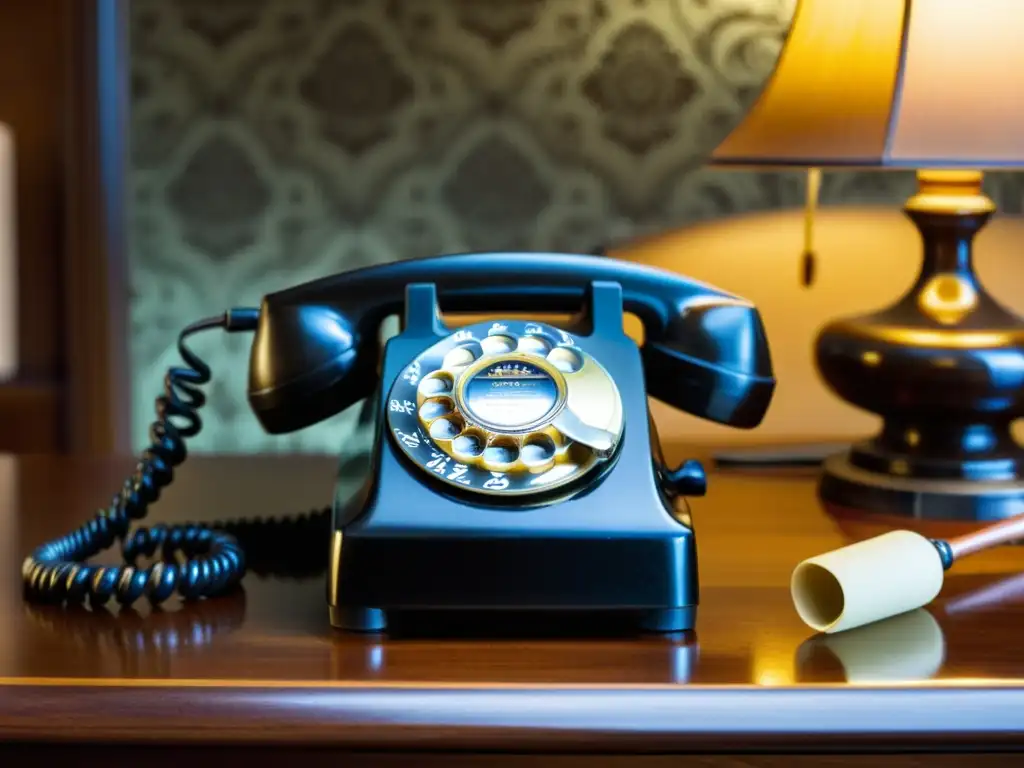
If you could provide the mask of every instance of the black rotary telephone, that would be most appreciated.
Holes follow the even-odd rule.
[[[357,489],[338,493],[331,514],[327,592],[332,625],[351,630],[382,630],[393,616],[421,612],[498,610],[607,612],[635,618],[645,627],[668,632],[693,628],[698,597],[695,540],[685,496],[704,493],[704,472],[695,460],[667,469],[648,408],[648,395],[702,418],[741,428],[755,428],[768,408],[775,385],[765,333],[757,310],[745,300],[671,273],[596,256],[531,253],[474,253],[419,259],[343,273],[265,296],[259,309],[236,309],[185,328],[177,346],[187,366],[169,371],[151,431],[152,443],[111,505],[76,531],[38,547],[22,566],[26,595],[31,601],[129,605],[144,596],[157,605],[176,593],[187,600],[213,596],[235,587],[246,571],[246,550],[229,523],[142,527],[131,530],[186,456],[185,439],[197,433],[208,368],[187,346],[186,338],[201,330],[253,331],[248,402],[268,433],[287,433],[312,425],[363,400],[370,408],[375,440]],[[563,327],[527,320],[492,320],[450,330],[441,312],[570,314]],[[125,564],[104,567],[85,560],[120,541]],[[624,311],[634,313],[644,325],[644,343],[640,347],[623,332]],[[402,317],[402,330],[380,349],[380,324],[395,313]],[[135,562],[159,554],[150,566]]]

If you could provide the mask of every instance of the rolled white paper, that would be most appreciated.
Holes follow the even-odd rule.
[[[17,342],[17,272],[15,254],[14,160],[13,140],[9,129],[0,122],[0,381],[8,380],[16,374],[18,353]]]
[[[844,631],[923,607],[937,596],[943,584],[944,572],[938,551],[928,539],[912,531],[897,530],[805,560],[796,567],[791,577],[791,595],[800,618],[813,629],[829,634]]]

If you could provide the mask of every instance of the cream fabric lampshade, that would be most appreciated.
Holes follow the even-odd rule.
[[[712,165],[866,166],[917,169],[933,168],[982,170],[1024,166],[1024,0],[799,0],[788,37],[769,83],[745,119],[712,154]]]

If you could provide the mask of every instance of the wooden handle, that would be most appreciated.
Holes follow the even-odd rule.
[[[947,540],[954,559],[958,560],[962,557],[1003,544],[1024,538],[1024,514],[1012,517],[970,533]]]

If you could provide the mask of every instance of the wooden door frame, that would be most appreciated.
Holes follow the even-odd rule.
[[[72,126],[68,133],[67,200],[65,260],[67,390],[65,396],[68,451],[76,453],[123,453],[129,449],[130,416],[129,337],[128,310],[130,288],[128,264],[126,181],[128,159],[130,79],[127,0],[72,0],[69,24],[68,116]],[[107,307],[107,312],[97,311],[97,304]]]
[[[14,71],[11,89],[0,89],[0,117],[12,125],[15,142],[19,369],[15,381],[0,386],[0,450],[121,454],[129,449],[130,392],[128,370],[128,282],[125,191],[129,81],[127,21],[128,0],[34,0],[30,3],[0,3],[0,24],[24,39],[10,38],[0,63]]]

